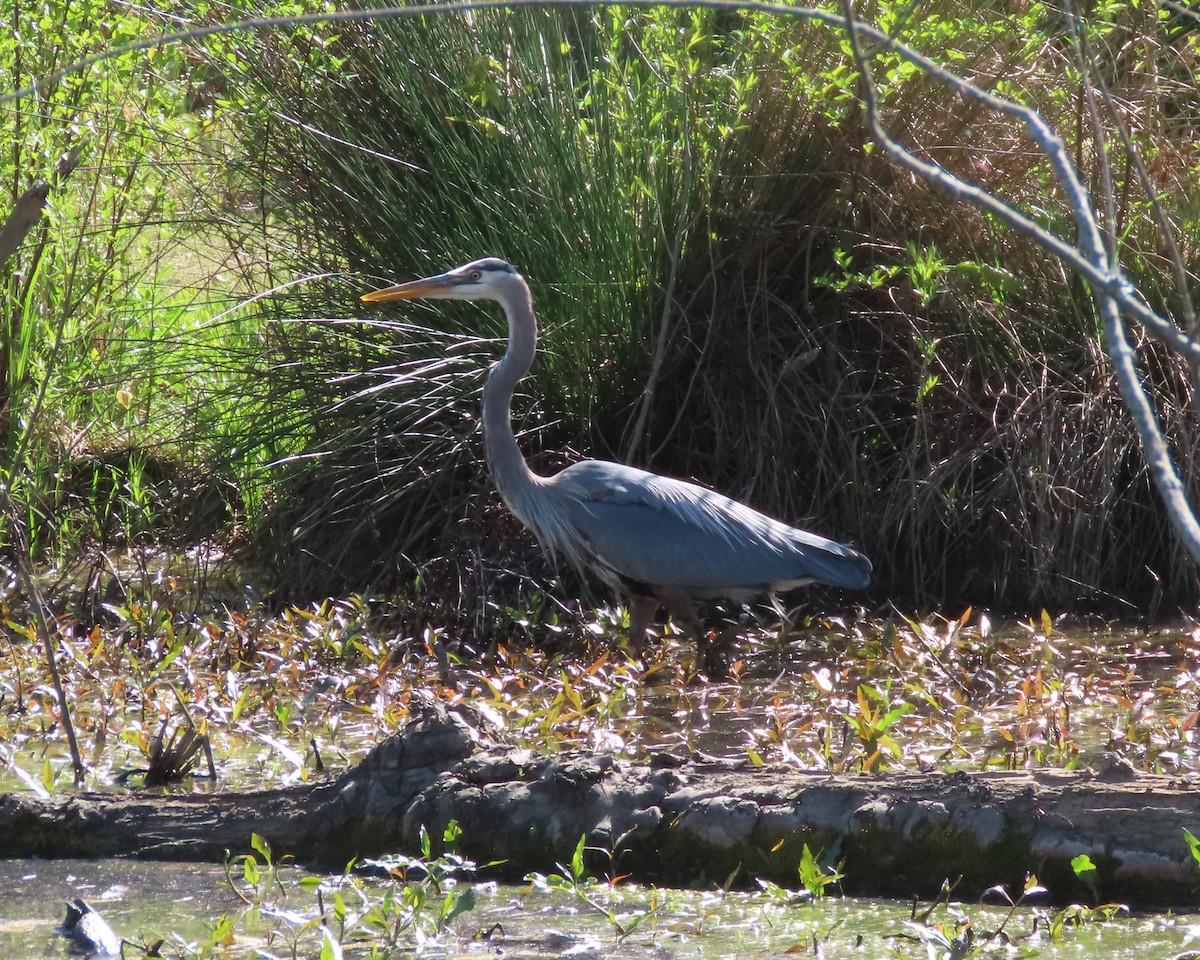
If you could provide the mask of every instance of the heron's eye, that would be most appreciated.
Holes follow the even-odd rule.
[[[475,270],[471,272],[470,276],[472,280],[477,282],[482,279],[482,274],[480,270]]]

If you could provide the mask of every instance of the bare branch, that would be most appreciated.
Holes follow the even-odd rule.
[[[919,65],[930,63],[928,72],[952,85],[956,91],[1020,121],[1050,164],[1055,178],[1066,194],[1079,234],[1077,247],[1071,247],[993,195],[958,178],[936,164],[918,158],[889,134],[880,115],[878,98],[868,58],[862,51],[861,36],[876,40],[879,32],[858,23],[848,0],[843,0],[847,35],[860,79],[866,124],[873,138],[901,165],[1003,220],[1038,243],[1088,280],[1102,321],[1105,346],[1124,401],[1138,432],[1147,468],[1166,506],[1169,519],[1191,557],[1200,564],[1200,528],[1144,388],[1123,326],[1122,311],[1134,316],[1149,330],[1192,361],[1197,355],[1200,344],[1149,308],[1126,278],[1115,255],[1111,261],[1089,197],[1062,140],[1032,108],[994,96],[889,39],[880,45]]]
[[[39,179],[18,198],[4,223],[0,228],[0,266],[16,251],[28,233],[40,222],[52,185],[44,179]],[[77,166],[80,153],[78,146],[61,156],[54,171],[56,184],[65,179]]]

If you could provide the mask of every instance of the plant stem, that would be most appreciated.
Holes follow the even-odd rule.
[[[57,665],[53,642],[51,638],[47,608],[42,592],[29,568],[29,553],[27,539],[23,525],[14,521],[13,528],[16,533],[17,547],[17,572],[22,590],[29,599],[32,609],[35,628],[42,643],[47,664],[58,701],[63,725],[71,757],[75,784],[79,785],[84,780],[85,768],[79,750],[69,703]]]

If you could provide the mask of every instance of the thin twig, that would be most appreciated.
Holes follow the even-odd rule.
[[[63,727],[67,740],[72,762],[74,781],[77,786],[82,783],[86,770],[81,757],[74,728],[70,704],[58,669],[55,650],[49,625],[50,619],[43,594],[28,566],[29,551],[24,529],[20,523],[13,522],[16,544],[18,581],[24,593],[29,599],[32,607],[35,630],[42,643],[47,665],[57,697]]]
[[[1156,318],[1144,326],[1190,359],[1200,356],[1200,344],[1144,304],[1117,262],[1109,262],[1107,249],[1087,193],[1062,141],[1035,110],[993,95],[931,63],[932,71],[941,79],[953,78],[954,88],[963,95],[985,103],[1023,123],[1030,138],[1048,160],[1056,180],[1065,193],[1078,230],[1077,246],[1072,247],[1026,218],[1003,201],[933,163],[917,158],[889,134],[880,115],[877,93],[868,60],[861,48],[861,35],[876,40],[878,32],[859,25],[848,0],[843,0],[847,37],[859,75],[865,122],[871,135],[892,158],[919,175],[945,188],[955,199],[965,199],[1000,218],[1060,258],[1063,263],[1088,279],[1102,323],[1106,350],[1125,405],[1137,429],[1147,469],[1167,509],[1168,518],[1192,559],[1200,564],[1200,528],[1142,382],[1123,324],[1122,309],[1141,320],[1146,314]],[[897,44],[886,37],[880,44],[897,53]],[[905,55],[911,62],[925,59]]]

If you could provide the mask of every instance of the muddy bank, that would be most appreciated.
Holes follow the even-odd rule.
[[[1191,781],[1138,773],[1117,765],[1099,772],[983,773],[853,776],[708,761],[665,754],[640,764],[577,750],[546,756],[504,745],[468,712],[432,707],[417,711],[403,732],[379,744],[363,762],[337,780],[277,790],[209,796],[79,794],[41,799],[25,795],[0,796],[0,854],[7,856],[124,856],[221,861],[226,851],[245,852],[252,831],[264,836],[275,850],[309,866],[340,869],[353,857],[415,851],[422,824],[436,837],[451,818],[462,825],[461,851],[481,862],[505,861],[496,871],[517,878],[528,870],[553,871],[585,834],[590,846],[612,853],[596,854],[594,872],[628,874],[644,882],[680,886],[721,884],[734,874],[742,884],[761,876],[794,887],[803,845],[839,852],[848,894],[933,897],[944,879],[963,876],[956,894],[967,898],[998,882],[1017,889],[1033,871],[1058,901],[1091,899],[1071,869],[1071,859],[1086,852],[1098,868],[1101,897],[1146,907],[1193,903],[1200,874],[1183,838],[1183,827],[1200,836],[1200,792]]]

